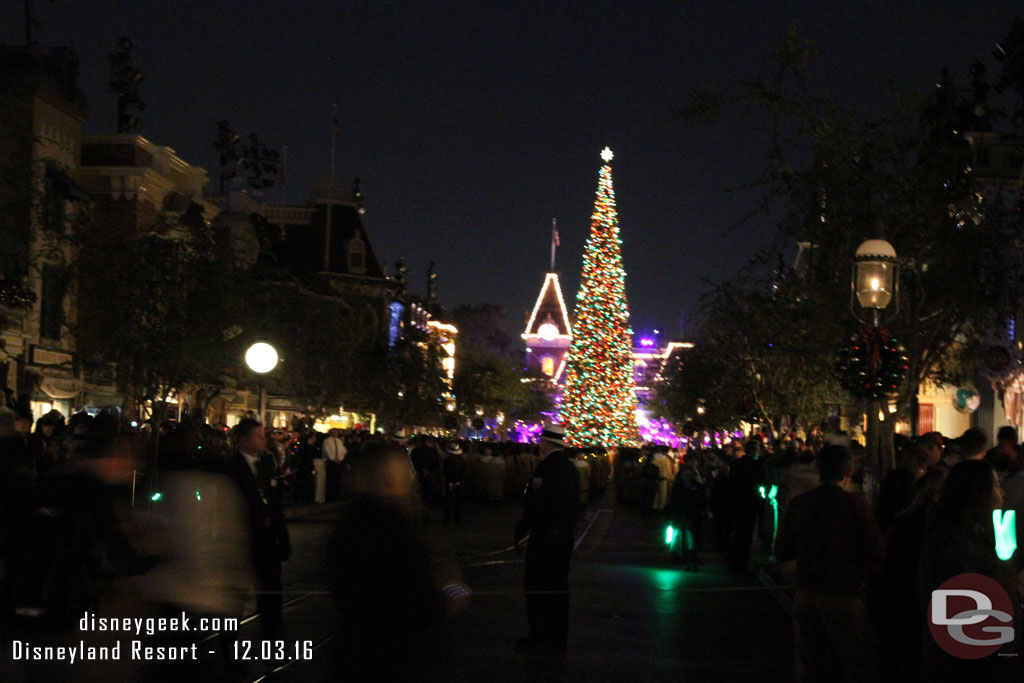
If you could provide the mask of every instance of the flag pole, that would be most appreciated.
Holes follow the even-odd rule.
[[[335,157],[337,140],[340,132],[337,110],[338,104],[333,102],[332,107],[334,112],[332,130],[331,159],[331,169],[327,202],[325,228],[324,271],[329,271],[330,265],[331,231],[332,219],[333,190],[335,178]]]
[[[284,205],[286,201],[286,191],[287,179],[286,175],[287,169],[287,157],[288,145],[282,145],[281,169],[279,177],[279,188],[280,192],[279,201],[281,205]]]
[[[335,161],[336,145],[339,134],[338,107],[337,103],[332,103],[333,113],[332,141],[331,152],[331,183],[333,186],[334,175],[335,177]]]
[[[558,244],[557,220],[553,217],[552,222],[551,256],[550,267],[550,272],[554,272],[555,270],[556,249]]]

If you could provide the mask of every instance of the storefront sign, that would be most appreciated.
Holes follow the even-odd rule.
[[[73,353],[64,350],[40,347],[39,345],[32,345],[30,348],[30,363],[38,365],[56,365],[71,364],[73,360]]]

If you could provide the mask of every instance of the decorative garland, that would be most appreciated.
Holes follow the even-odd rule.
[[[0,281],[0,306],[3,306],[14,309],[27,309],[35,302],[36,298],[35,293],[28,287],[14,280],[8,279],[4,279]]]
[[[875,327],[866,325],[852,335],[847,345],[840,349],[834,374],[844,388],[856,397],[877,400],[896,393],[900,384],[908,369],[908,362],[903,348],[886,327]]]

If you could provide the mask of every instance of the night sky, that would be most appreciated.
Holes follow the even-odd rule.
[[[108,92],[108,58],[121,34],[134,40],[133,63],[145,75],[141,134],[216,175],[215,121],[227,118],[244,138],[252,131],[271,146],[288,145],[287,202],[305,202],[312,177],[329,173],[333,103],[338,104],[337,176],[347,183],[358,175],[366,198],[366,224],[378,254],[390,269],[404,255],[413,292],[424,294],[426,264],[436,261],[440,299],[450,307],[464,303],[501,303],[508,311],[509,329],[518,334],[548,269],[551,219],[558,218],[561,240],[558,262],[568,303],[574,300],[601,162],[599,153],[607,144],[614,152],[613,168],[633,329],[676,336],[704,287],[700,279],[730,277],[757,248],[771,244],[775,224],[767,217],[727,230],[753,207],[756,194],[726,191],[751,180],[764,163],[765,132],[734,117],[712,127],[669,122],[690,87],[733,85],[739,78],[770,74],[767,57],[795,20],[802,36],[816,40],[822,54],[813,72],[817,80],[851,104],[876,107],[890,78],[899,89],[932,88],[943,64],[964,82],[970,62],[990,59],[993,44],[1005,35],[1020,2],[775,2],[736,0],[669,2],[381,2],[178,0],[174,2],[35,0],[36,40],[41,47],[72,43],[79,51],[83,89],[90,103],[89,133],[116,130],[116,97]],[[22,1],[0,2],[0,41],[23,43]]]

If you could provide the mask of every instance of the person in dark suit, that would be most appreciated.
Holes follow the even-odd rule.
[[[765,484],[766,479],[762,456],[761,441],[753,437],[745,443],[741,454],[731,464],[729,468],[728,490],[732,508],[733,522],[732,534],[728,554],[729,567],[735,572],[746,572],[750,570],[750,556],[754,530],[759,516],[763,510],[764,501],[759,495],[759,487]]]
[[[466,461],[462,453],[461,444],[457,441],[452,441],[446,447],[446,456],[442,464],[442,468],[445,480],[444,495],[444,524],[448,525],[452,520],[457,527],[461,522],[462,505],[465,494],[463,486],[467,467]]]
[[[526,551],[524,578],[529,635],[515,642],[516,650],[528,655],[565,657],[569,624],[569,569],[573,548],[576,517],[580,494],[579,474],[564,447],[564,427],[556,424],[545,424],[540,441],[540,451],[543,459],[537,466],[526,492],[523,516],[516,526],[513,544],[517,551],[528,534],[529,540]]]
[[[266,436],[262,425],[256,420],[247,418],[240,421],[233,431],[235,449],[229,458],[228,473],[237,484],[244,500],[250,532],[250,550],[252,565],[257,584],[257,607],[265,637],[271,639],[280,637],[283,620],[283,608],[281,576],[281,565],[291,554],[290,540],[280,504],[278,487],[273,477],[274,463],[266,454]]]

